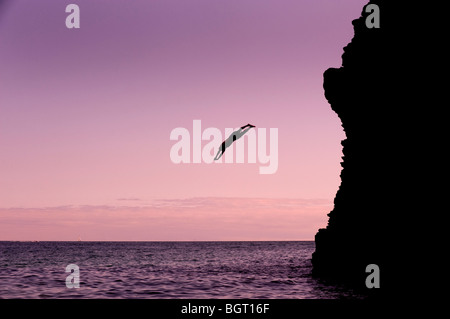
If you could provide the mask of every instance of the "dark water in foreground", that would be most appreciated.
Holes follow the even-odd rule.
[[[314,250],[314,242],[0,242],[0,298],[169,298],[210,299],[229,298],[233,299],[248,298],[254,299],[325,298],[360,298],[364,297],[343,287],[327,285],[311,277],[311,255]],[[80,288],[66,288],[66,277],[70,274],[65,271],[67,264],[78,264],[80,275]]]

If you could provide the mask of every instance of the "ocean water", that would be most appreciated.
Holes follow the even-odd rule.
[[[290,242],[0,242],[0,298],[82,298],[86,299],[97,298],[217,299],[227,298],[234,299],[248,298],[253,299],[310,299],[363,298],[365,297],[345,287],[326,284],[312,277],[311,256],[314,250],[314,242],[304,241]],[[68,264],[76,264],[79,268],[80,288],[66,288],[66,277],[71,274],[65,271]]]

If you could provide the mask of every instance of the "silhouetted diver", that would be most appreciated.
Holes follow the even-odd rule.
[[[226,149],[227,148],[235,141],[241,137],[249,130],[253,127],[255,127],[254,125],[248,124],[244,126],[243,126],[237,130],[232,133],[221,145],[214,159],[214,160],[218,160],[224,153]],[[247,128],[248,126],[248,129],[244,129]]]

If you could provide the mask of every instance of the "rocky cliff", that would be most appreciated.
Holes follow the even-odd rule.
[[[411,193],[405,196],[404,191],[412,188],[411,179],[410,162],[413,151],[413,135],[414,125],[410,119],[412,88],[404,84],[413,81],[406,70],[410,67],[407,61],[409,47],[404,46],[409,26],[399,23],[399,18],[407,13],[400,8],[394,7],[391,1],[370,1],[370,4],[377,4],[380,10],[380,28],[368,28],[366,24],[367,14],[363,8],[361,17],[353,21],[354,36],[350,43],[345,47],[340,68],[332,68],[325,71],[323,84],[326,98],[339,117],[347,138],[342,141],[343,157],[341,176],[341,184],[334,201],[334,209],[328,214],[329,219],[327,227],[319,230],[315,237],[316,249],[313,255],[313,274],[318,277],[348,282],[365,288],[366,266],[370,264],[377,264],[380,269],[381,284],[385,287],[393,284],[398,273],[395,264],[399,252],[405,246],[399,232],[402,227],[401,221],[410,214]]]

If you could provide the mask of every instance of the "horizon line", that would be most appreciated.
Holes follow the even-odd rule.
[[[307,240],[0,240],[0,242],[30,242],[34,243],[39,242],[84,242],[88,243],[97,242],[314,242],[314,239],[309,239]]]

